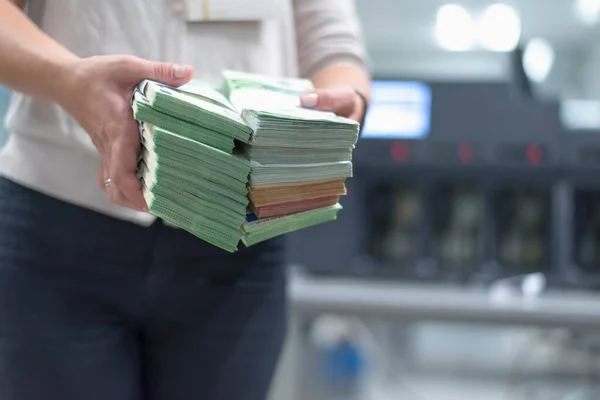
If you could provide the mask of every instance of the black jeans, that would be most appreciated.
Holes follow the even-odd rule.
[[[263,400],[266,396],[285,334],[285,281],[281,243],[273,241],[229,255],[183,231],[167,227],[159,221],[148,228],[121,221],[54,199],[0,178],[0,400]]]

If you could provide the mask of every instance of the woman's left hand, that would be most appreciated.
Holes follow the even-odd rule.
[[[345,86],[343,87],[320,89],[305,93],[301,97],[301,103],[304,108],[314,109],[324,111],[334,112],[336,115],[348,118],[361,123],[366,111],[364,102],[360,95],[351,87]]]

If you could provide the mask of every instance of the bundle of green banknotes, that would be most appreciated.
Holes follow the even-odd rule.
[[[339,196],[346,194],[345,180],[352,176],[352,153],[359,134],[359,124],[331,113],[304,109],[299,104],[299,94],[314,89],[310,81],[298,79],[286,79],[224,70],[221,87],[194,80],[178,89],[151,81],[143,81],[134,93],[132,104],[135,119],[139,121],[143,147],[139,169],[145,197],[151,213],[175,226],[179,227],[212,244],[230,252],[236,251],[240,241],[249,246],[294,231],[336,219],[340,207]]]

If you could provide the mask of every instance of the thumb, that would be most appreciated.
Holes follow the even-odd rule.
[[[304,108],[308,108],[312,109],[317,108],[325,102],[322,95],[320,97],[318,91],[314,91],[312,92],[305,93],[300,96],[301,104]]]
[[[144,61],[148,64],[147,67],[149,77],[145,78],[169,85],[175,87],[180,86],[190,81],[193,75],[193,68],[188,65],[169,63]]]
[[[155,62],[138,58],[133,58],[128,61],[128,68],[125,69],[128,71],[128,78],[135,82],[138,82],[145,79],[156,81],[174,87],[180,86],[190,81],[193,75],[193,69],[190,65],[161,62]]]
[[[332,112],[336,113],[338,115],[346,116],[352,113],[355,103],[354,94],[353,90],[339,89],[322,89],[309,92],[302,94],[300,98],[302,106],[306,108]]]

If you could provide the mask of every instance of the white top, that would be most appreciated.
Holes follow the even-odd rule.
[[[29,0],[27,11],[30,18],[44,31],[80,57],[108,54],[130,54],[151,60],[185,63],[195,66],[195,78],[219,83],[222,69],[232,69],[279,76],[308,76],[326,65],[345,63],[364,65],[365,54],[353,0]],[[97,187],[99,156],[88,135],[69,114],[57,105],[14,93],[6,121],[10,137],[0,154],[0,172],[6,177],[28,187],[53,197],[115,217],[144,225],[153,224],[155,217],[118,206],[109,202],[105,193]]]

